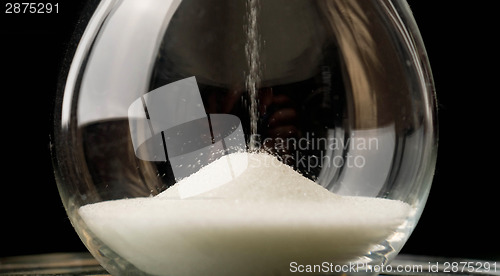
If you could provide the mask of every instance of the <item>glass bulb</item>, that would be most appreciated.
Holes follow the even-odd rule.
[[[385,264],[399,252],[417,223],[430,190],[437,152],[437,127],[433,82],[423,44],[407,3],[403,0],[362,1],[310,0],[104,0],[89,7],[92,16],[88,18],[57,99],[53,152],[59,191],[72,224],[89,250],[111,274],[158,275],[267,275],[293,272],[301,264],[331,264],[330,268],[349,263]]]

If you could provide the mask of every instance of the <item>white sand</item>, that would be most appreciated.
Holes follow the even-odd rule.
[[[292,261],[302,264],[320,264],[324,262],[344,263],[368,252],[372,246],[387,238],[399,226],[405,221],[411,208],[408,204],[399,201],[374,198],[337,196],[267,154],[234,153],[210,164],[155,197],[118,200],[86,205],[79,209],[79,213],[90,231],[113,250],[138,268],[148,273],[158,275],[266,275],[276,273],[287,273]],[[207,181],[209,188],[199,185]]]

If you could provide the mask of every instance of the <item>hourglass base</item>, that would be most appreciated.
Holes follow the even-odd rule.
[[[408,237],[402,225],[409,225],[406,221],[412,210],[408,204],[395,200],[376,198],[341,196],[334,194],[301,175],[274,157],[264,153],[246,153],[240,152],[222,157],[154,197],[139,198],[105,201],[86,205],[78,209],[76,216],[81,217],[82,227],[87,227],[84,236],[92,238],[90,248],[98,248],[98,254],[106,257],[118,271],[142,271],[148,275],[268,275],[300,272],[305,265],[317,264],[315,268],[323,272],[330,265],[329,273],[336,273],[339,266],[353,263],[364,264],[385,263],[388,255]],[[227,183],[200,194],[192,190],[213,178],[226,179]],[[229,167],[228,177],[219,176]],[[232,171],[241,172],[231,180]]]
[[[393,271],[389,271],[393,273],[380,273],[388,270],[381,270],[382,267],[387,267],[387,260],[389,255],[394,254],[394,247],[386,240],[368,250],[365,256],[348,261],[332,261],[332,257],[326,256],[320,257],[316,255],[304,257],[277,258],[270,255],[265,258],[261,256],[242,256],[236,263],[235,260],[239,258],[233,256],[232,260],[217,260],[208,267],[205,267],[188,256],[183,256],[187,258],[184,263],[171,264],[170,269],[164,267],[160,268],[151,266],[140,269],[125,258],[119,255],[114,251],[105,245],[97,238],[87,235],[92,240],[87,240],[98,250],[91,252],[107,270],[114,275],[139,275],[143,276],[164,275],[199,275],[199,274],[182,271],[177,274],[167,272],[175,269],[193,267],[205,270],[203,275],[290,275],[307,272],[312,275],[400,275]],[[404,231],[394,232],[392,236],[403,235]],[[233,254],[245,255],[241,252],[229,252]],[[159,266],[165,266],[164,262]],[[170,261],[166,258],[165,263]],[[280,261],[284,265],[279,265]]]

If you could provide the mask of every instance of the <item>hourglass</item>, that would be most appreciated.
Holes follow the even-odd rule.
[[[319,265],[322,273],[338,273],[333,268],[347,264],[358,264],[361,268],[388,263],[399,252],[417,223],[427,199],[434,170],[437,146],[437,129],[433,82],[423,44],[407,3],[403,0],[353,1],[331,0],[104,0],[89,6],[91,12],[76,48],[57,98],[53,152],[57,183],[64,206],[75,229],[93,256],[113,275],[278,275],[292,273],[302,265]]]

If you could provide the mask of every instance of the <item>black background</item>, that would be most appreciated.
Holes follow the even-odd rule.
[[[499,163],[497,153],[499,139],[497,123],[499,118],[498,93],[498,58],[494,44],[494,18],[485,14],[489,8],[469,5],[449,4],[432,5],[430,1],[409,0],[426,46],[434,76],[439,108],[440,137],[437,169],[429,199],[419,223],[401,253],[434,256],[500,260],[499,215],[499,183],[496,173]],[[5,14],[5,1],[0,8],[1,65],[2,125],[2,178],[0,186],[0,257],[5,256],[86,250],[73,229],[66,215],[55,184],[49,149],[49,135],[52,117],[53,101],[61,68],[74,31],[80,18],[85,1],[59,1],[59,14]]]

